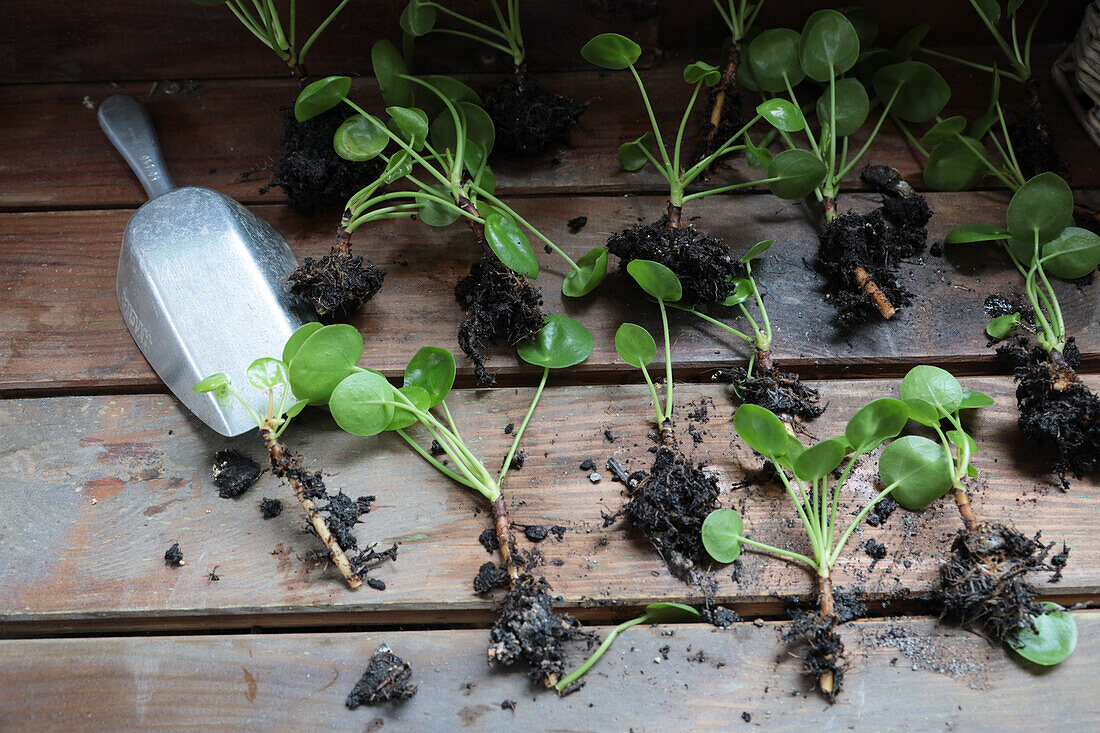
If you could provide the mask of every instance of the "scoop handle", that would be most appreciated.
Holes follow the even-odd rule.
[[[154,126],[145,106],[130,95],[118,94],[105,99],[99,106],[97,115],[102,130],[136,175],[151,200],[176,188],[169,174],[160,149]]]

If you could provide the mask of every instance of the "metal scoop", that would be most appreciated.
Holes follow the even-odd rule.
[[[162,157],[150,117],[142,104],[128,95],[115,95],[102,102],[97,113],[101,127],[137,176],[150,198],[131,218],[124,233],[117,276],[117,295],[124,321],[145,358],[177,398],[200,419],[222,435],[235,436],[257,426],[248,413],[237,401],[193,392],[192,387],[203,378],[218,371],[228,374],[237,389],[260,415],[267,412],[267,394],[249,385],[245,370],[257,357],[279,357],[286,340],[297,327],[316,318],[291,294],[285,281],[298,263],[283,238],[271,226],[228,197],[207,188],[175,188]]]

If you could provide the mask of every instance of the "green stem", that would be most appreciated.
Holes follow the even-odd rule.
[[[664,420],[670,420],[672,415],[673,403],[673,376],[672,363],[669,328],[665,304],[663,300],[658,299],[659,306],[662,319],[665,352],[666,370],[666,402],[664,416]]]
[[[641,369],[647,385],[650,391],[656,413],[656,423],[659,429],[663,421],[663,412],[658,393],[654,384],[648,373],[648,369],[643,365]]]
[[[572,270],[580,270],[576,262],[531,224],[498,198],[475,184],[471,184],[471,188],[481,197],[491,202],[498,208],[506,212],[520,224],[534,234],[567,262]]]
[[[670,174],[670,178],[676,178],[676,172],[673,168],[650,102],[642,81],[632,63],[629,68],[635,79],[643,100],[662,159],[667,169]]]
[[[321,23],[307,40],[298,54],[298,64],[304,64],[307,53],[314,43],[333,21],[351,0],[342,0],[329,16]]]
[[[831,568],[838,560],[841,552],[852,534],[869,512],[880,500],[884,498],[897,487],[897,484],[893,484],[874,497],[860,512],[855,518],[842,535],[831,555],[830,555],[827,567]]]
[[[817,570],[819,566],[818,562],[804,555],[751,540],[739,535],[734,535],[740,543],[771,553],[796,561],[804,563],[813,569]]]
[[[545,366],[541,380],[528,410],[523,420],[515,434],[514,439],[499,474],[497,481],[498,486],[502,485],[513,458],[519,446],[523,433],[527,426],[536,408],[548,379],[550,368]]]
[[[437,459],[424,449],[402,429],[395,431],[406,441],[411,448],[438,471],[457,483],[468,488],[477,490],[475,486],[467,478],[456,473],[442,464]]]
[[[900,91],[900,85],[894,92],[884,109],[882,114],[867,140],[852,160],[844,166],[835,179],[836,182],[842,181],[849,171],[856,165],[866,152],[877,135],[889,113],[891,107]]]
[[[634,626],[645,623],[648,619],[648,614],[643,616],[627,621],[615,627],[588,658],[572,672],[557,683],[554,688],[559,692],[563,691],[575,682],[587,672],[603,655],[610,647],[620,633]]]
[[[675,177],[680,177],[682,182],[680,163],[681,150],[683,137],[686,126],[700,89],[702,85],[702,81],[698,81],[694,86],[693,91],[686,108],[678,129],[675,141],[673,155],[673,173]]]
[[[739,331],[716,319],[693,308],[685,306],[669,303],[669,307],[696,315],[700,318],[719,327],[751,344],[754,343],[754,339],[746,334]]]

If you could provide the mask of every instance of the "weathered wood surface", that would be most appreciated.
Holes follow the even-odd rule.
[[[899,375],[916,363],[940,363],[968,373],[996,373],[993,350],[986,347],[984,300],[989,294],[1022,292],[1022,279],[999,250],[986,246],[950,248],[947,258],[924,255],[902,267],[917,298],[892,321],[878,321],[847,337],[836,333],[831,324],[835,311],[823,298],[821,277],[811,269],[818,238],[807,205],[781,202],[767,195],[703,199],[688,212],[699,226],[728,241],[736,254],[767,237],[778,242],[754,272],[763,288],[775,332],[775,358],[807,375],[844,376]],[[118,250],[129,211],[0,214],[0,394],[164,390],[123,325],[116,302],[115,285]],[[422,345],[441,345],[456,350],[455,337],[462,315],[453,297],[453,287],[480,254],[466,229],[459,224],[440,231],[406,220],[361,228],[354,239],[358,250],[389,271],[384,288],[353,322],[367,335],[365,363],[388,374],[399,373]],[[603,287],[583,300],[563,299],[559,290],[565,262],[539,251],[543,274],[539,280],[547,312],[562,312],[585,322],[595,335],[596,351],[586,363],[561,375],[574,382],[641,380],[637,371],[620,362],[614,351],[613,333],[624,320],[637,322],[660,334],[660,316],[614,263]],[[663,213],[663,199],[652,197],[608,198],[596,197],[518,201],[517,208],[574,257],[606,241],[608,235],[642,219],[649,221]],[[687,314],[672,312],[674,362],[684,376],[701,375],[749,356],[742,341]],[[941,241],[949,229],[961,223],[1002,223],[1006,196],[990,192],[982,194],[940,194],[929,197],[937,213],[930,225],[930,242]],[[1070,333],[1075,335],[1090,370],[1100,356],[1100,304],[1092,289],[1059,282],[1056,286]],[[280,206],[255,209],[285,235],[299,257],[327,254],[332,241],[329,234]],[[504,383],[530,383],[538,377],[504,345],[491,348],[490,367]],[[841,207],[871,208],[876,197],[852,194]],[[568,233],[567,221],[584,214],[590,221],[577,235]],[[459,358],[463,380],[472,380],[470,361]]]
[[[303,531],[304,521],[287,489],[268,476],[240,500],[220,500],[210,478],[212,455],[229,445],[266,462],[254,434],[230,441],[217,437],[166,396],[112,396],[0,401],[2,501],[23,510],[0,514],[5,560],[0,576],[0,631],[23,633],[70,630],[404,623],[485,619],[494,601],[473,594],[471,578],[490,557],[476,538],[489,525],[483,499],[444,480],[394,435],[367,440],[342,434],[322,412],[304,414],[285,439],[328,475],[327,484],[353,496],[376,495],[378,503],[357,529],[361,544],[400,542],[400,557],[372,573],[389,587],[349,592],[325,561],[308,560],[320,544]],[[671,578],[659,556],[622,519],[605,528],[602,515],[619,511],[623,488],[603,466],[613,456],[631,471],[650,468],[648,391],[640,386],[550,388],[544,397],[522,443],[529,456],[523,469],[508,473],[506,490],[514,524],[564,525],[564,539],[531,543],[520,536],[521,551],[538,549],[545,563],[535,568],[580,616],[606,619],[657,600],[704,601],[704,589]],[[1064,494],[1017,431],[1012,382],[998,379],[964,379],[964,386],[989,393],[997,403],[974,417],[969,428],[980,446],[972,496],[979,518],[1002,521],[1073,547],[1063,581],[1054,585],[1037,576],[1043,594],[1068,604],[1091,598],[1100,590],[1100,482],[1079,480]],[[721,386],[677,386],[677,425],[684,448],[718,477],[724,504],[743,512],[749,537],[806,552],[792,507],[778,486],[755,487],[741,482],[761,465],[734,436],[730,422],[734,407]],[[932,588],[951,537],[962,525],[953,504],[946,500],[917,515],[898,510],[882,527],[861,526],[835,571],[836,583],[869,601],[911,605]],[[812,579],[803,569],[747,552],[737,573],[722,567],[713,572],[712,596],[745,614],[782,615],[791,601],[810,592]],[[511,439],[504,427],[522,420],[532,389],[459,391],[449,404],[472,448],[490,468],[499,467]],[[897,380],[817,382],[828,411],[806,429],[819,440],[839,433],[855,409],[874,397],[897,395]],[[848,517],[876,491],[875,462],[866,459],[850,481],[839,516]],[[287,507],[277,519],[262,521],[257,507],[262,496],[281,497]],[[875,564],[858,546],[870,538],[888,545],[889,557]],[[166,568],[163,552],[179,541],[188,565]],[[595,485],[579,464],[592,458],[605,478]],[[216,565],[220,582],[207,579]]]
[[[0,115],[9,137],[21,143],[0,148],[0,210],[82,208],[136,206],[146,201],[144,191],[100,131],[93,107],[113,93],[126,92],[146,101],[158,130],[168,164],[178,185],[209,186],[246,203],[285,202],[281,189],[258,193],[269,181],[282,132],[281,109],[295,99],[298,87],[290,80],[178,81],[9,86],[0,102]],[[616,160],[617,146],[649,129],[636,86],[624,72],[585,71],[541,74],[546,87],[589,104],[567,146],[533,158],[494,160],[499,192],[509,195],[648,193],[667,195],[667,186],[651,166],[634,174],[621,171]],[[1045,73],[1039,78],[1046,109],[1059,150],[1069,160],[1071,181],[1077,186],[1100,186],[1100,153],[1087,137]],[[691,58],[678,53],[644,75],[662,128],[671,140],[691,90],[682,80],[682,66]],[[947,112],[975,118],[987,109],[989,76],[934,58],[955,92]],[[894,125],[885,124],[865,161],[896,166],[914,186],[923,187],[920,172],[923,162]],[[752,181],[764,177],[737,157],[714,173],[713,182]],[[370,78],[356,81],[354,97],[369,109],[381,110],[376,85]],[[485,74],[466,78],[476,89],[494,84],[500,77]],[[1018,101],[1019,87],[1006,85],[1002,97],[1009,107]],[[862,189],[858,167],[848,177],[845,189]],[[1044,47],[1038,54],[1044,69],[1058,50]],[[991,177],[984,185],[995,187],[1000,184]]]
[[[1092,682],[1100,633],[1100,612],[1077,612],[1078,652],[1057,667],[1043,670],[1005,658],[1007,653],[978,637],[925,620],[904,618],[848,624],[840,629],[851,661],[842,695],[831,707],[809,688],[798,659],[781,639],[782,625],[742,623],[721,631],[701,626],[637,627],[624,634],[588,675],[585,688],[564,699],[531,687],[522,672],[499,672],[484,663],[485,630],[434,631],[0,641],[0,720],[11,729],[143,731],[166,725],[200,727],[206,730],[485,730],[576,731],[729,730],[760,728],[771,730],[1087,730],[1100,724],[1100,707]],[[384,642],[411,664],[419,692],[408,702],[348,710],[343,703],[376,648]],[[502,709],[504,700],[514,701],[514,710]]]
[[[76,7],[62,1],[9,0],[5,24],[0,30],[0,82],[26,82],[178,78],[183,71],[194,77],[232,78],[287,75],[286,67],[223,8],[204,8],[193,4],[157,3],[117,0]],[[659,43],[661,48],[718,48],[726,30],[709,2],[663,2],[656,17],[635,19],[596,12],[588,0],[558,0],[552,3],[528,2],[521,7],[528,65],[532,70],[585,68],[578,49],[593,35],[607,30],[626,34],[649,46]],[[349,4],[308,55],[309,68],[318,75],[370,69],[370,45],[379,38],[401,39],[398,18],[406,0],[376,0]],[[952,0],[931,0],[917,6],[899,5],[878,13],[884,43],[889,44],[911,26],[934,19],[931,43],[986,44],[990,41],[972,10]],[[508,70],[511,60],[479,44],[437,35],[422,39],[417,46],[417,65],[422,70],[441,71]],[[1037,36],[1040,42],[1069,41],[1079,24],[1087,0],[1064,0],[1045,17]],[[826,0],[788,0],[765,4],[759,27],[799,26],[811,11],[836,6]],[[299,3],[299,32],[302,42],[337,3],[333,2]],[[447,5],[478,19],[491,18],[486,2],[455,0]],[[609,3],[615,7],[634,3]]]

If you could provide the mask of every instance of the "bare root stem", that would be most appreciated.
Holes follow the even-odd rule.
[[[509,587],[514,588],[519,578],[519,572],[515,562],[516,547],[504,498],[500,497],[492,503],[491,508],[495,531],[498,541],[503,566],[509,576]]]
[[[954,497],[959,511],[964,523],[965,527],[968,532],[976,532],[979,526],[979,523],[974,512],[965,488],[957,486],[953,490]]]
[[[870,276],[870,274],[861,266],[856,266],[854,270],[854,276],[857,283],[870,298],[872,302],[883,318],[888,320],[894,317],[897,311],[887,296],[880,288]]]
[[[819,607],[822,617],[827,620],[836,618],[835,600],[831,578],[826,569],[826,575],[817,575],[818,581]],[[836,693],[836,686],[835,673],[830,670],[821,674],[818,679],[819,689],[831,700]],[[825,660],[832,661],[832,655],[828,655]]]

